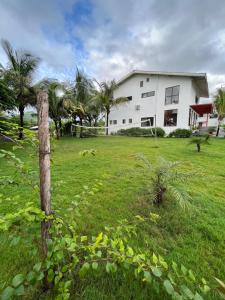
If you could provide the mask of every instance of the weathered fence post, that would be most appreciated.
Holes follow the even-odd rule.
[[[50,171],[50,142],[49,131],[48,114],[49,110],[48,95],[46,92],[40,92],[37,97],[38,119],[38,128],[39,150],[39,158],[40,180],[40,196],[41,208],[45,213],[45,215],[51,215],[51,199],[50,188],[51,184]],[[48,249],[47,245],[47,241],[49,237],[49,229],[52,223],[44,220],[41,225],[42,246],[44,254],[47,255],[47,251]]]

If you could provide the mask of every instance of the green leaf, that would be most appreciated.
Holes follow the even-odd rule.
[[[174,293],[174,288],[170,281],[169,280],[165,280],[163,284],[168,294],[171,295]]]
[[[42,271],[37,277],[37,281],[41,281],[44,277],[44,273]]]
[[[111,263],[107,262],[106,267],[106,272],[109,273],[110,273],[111,269]]]
[[[158,259],[156,255],[153,253],[152,259],[154,264],[156,265],[158,263]]]
[[[192,292],[187,286],[183,285],[182,284],[181,289],[182,291],[185,296],[189,299],[193,299],[194,298],[194,294]]]
[[[151,267],[152,273],[157,277],[161,277],[162,273],[160,269],[156,267]]]
[[[181,266],[181,270],[184,275],[188,274],[187,273],[187,270],[182,264]]]
[[[195,297],[194,295],[194,300],[202,300],[204,299],[200,296],[202,295],[199,295],[196,291]]]
[[[87,240],[87,236],[81,236],[81,242],[83,242]]]
[[[97,270],[98,267],[98,263],[97,262],[93,262],[92,265],[93,270]]]
[[[40,261],[39,263],[35,264],[33,268],[34,271],[39,272],[41,268],[42,264]]]
[[[52,282],[54,278],[55,274],[53,270],[51,269],[49,269],[48,272],[48,276],[47,277],[49,282]]]
[[[82,267],[81,267],[79,271],[79,275],[82,277],[86,274],[90,267],[90,264],[87,262],[85,262]]]
[[[10,286],[9,286],[5,289],[4,289],[2,294],[1,299],[4,300],[12,299],[12,297],[14,294],[14,288],[13,288]]]
[[[18,274],[13,278],[12,282],[12,286],[16,288],[17,287],[22,283],[23,283],[24,279],[24,275],[22,274]]]
[[[145,281],[149,283],[151,283],[152,279],[152,277],[150,273],[151,272],[145,271],[144,272],[144,277],[143,281]]]
[[[36,281],[36,273],[34,271],[30,271],[27,275],[27,277],[26,277],[28,282],[32,284],[34,284]]]
[[[15,289],[14,293],[16,296],[20,296],[24,295],[25,290],[24,289],[24,285],[21,285]]]

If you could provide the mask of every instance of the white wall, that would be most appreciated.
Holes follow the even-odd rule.
[[[117,120],[117,125],[109,125],[109,133],[114,132],[120,129],[125,129],[131,127],[141,127],[141,118],[146,117],[154,117],[156,114],[156,126],[161,127],[168,133],[177,128],[189,128],[188,122],[189,116],[189,107],[191,104],[195,104],[195,97],[197,93],[195,87],[192,83],[192,79],[188,77],[156,75],[147,76],[149,75],[139,75],[135,74],[120,85],[118,89],[114,93],[114,98],[132,96],[132,101],[122,104],[112,108],[110,113],[109,120]],[[179,100],[178,104],[165,105],[165,88],[180,85]],[[178,110],[177,121],[177,127],[164,127],[164,110],[176,109]],[[155,96],[145,98],[141,98],[141,93],[150,92],[155,90]],[[140,105],[140,111],[135,110],[135,105]],[[140,88],[140,81],[144,80],[144,86]],[[129,117],[133,120],[132,124],[128,124]],[[126,119],[126,125],[122,124],[122,119]],[[147,77],[151,78],[149,82],[145,81]]]

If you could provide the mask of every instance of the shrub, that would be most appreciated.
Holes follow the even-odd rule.
[[[191,178],[194,174],[183,172],[179,170],[180,163],[176,161],[174,162],[165,160],[161,158],[155,166],[151,164],[147,158],[142,154],[137,155],[137,159],[141,162],[140,167],[144,168],[147,172],[146,175],[150,177],[151,183],[148,187],[153,203],[157,205],[161,205],[165,199],[171,200],[175,200],[184,208],[190,204],[189,201],[191,197],[181,185],[179,187],[179,183],[187,182],[187,180]]]
[[[189,138],[191,136],[192,132],[192,131],[188,129],[183,129],[179,128],[171,132],[168,136],[169,137],[184,138]]]
[[[149,128],[149,129],[137,127],[133,127],[133,128],[126,129],[122,129],[117,131],[117,135],[128,136],[135,136],[154,137],[155,135],[155,129],[156,131],[156,136],[159,137],[163,137],[165,136],[165,132],[163,129],[159,127],[155,128]]]
[[[197,152],[200,152],[201,150],[201,145],[205,144],[209,144],[209,141],[210,135],[208,134],[203,137],[194,137],[190,140],[189,144],[195,144],[197,148]]]

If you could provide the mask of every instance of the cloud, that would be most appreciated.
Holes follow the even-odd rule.
[[[73,78],[76,65],[82,66],[86,73],[99,80],[118,78],[134,69],[176,71],[207,72],[209,81],[210,90],[212,94],[216,88],[225,82],[225,9],[224,0],[141,0],[137,1],[133,0],[49,0],[28,0],[0,0],[0,37],[8,39],[15,48],[26,48],[43,59],[36,76],[37,78],[49,76],[60,78],[64,80]],[[0,62],[7,61],[0,49]]]

